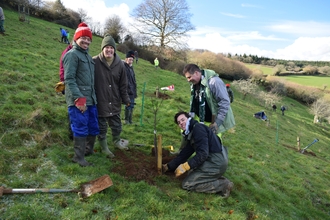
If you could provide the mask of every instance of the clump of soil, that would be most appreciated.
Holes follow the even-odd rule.
[[[149,155],[135,148],[133,148],[128,151],[115,151],[115,160],[121,164],[115,167],[110,171],[120,175],[130,180],[135,181],[144,181],[151,185],[155,184],[154,178],[163,174],[159,174],[157,168],[157,163],[154,150],[152,149]],[[170,155],[169,151],[163,148],[162,153],[162,163],[164,164],[169,162],[176,156]],[[172,177],[170,178],[175,178],[174,173],[172,172],[167,172],[166,175]]]

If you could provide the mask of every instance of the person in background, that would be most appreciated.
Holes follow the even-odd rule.
[[[159,63],[159,61],[157,57],[156,57],[154,61],[155,68],[158,69]]]
[[[137,99],[137,86],[135,77],[135,73],[132,65],[134,61],[134,51],[129,51],[126,55],[126,57],[124,61],[124,65],[125,65],[128,83],[128,93],[130,100],[130,105],[125,107],[125,124],[133,124],[132,119],[135,100],[136,97]]]
[[[232,89],[230,88],[230,84],[226,84],[227,93],[228,93],[230,99],[230,103],[232,103],[234,100],[234,95]]]
[[[282,113],[283,117],[284,115],[284,111],[286,110],[285,106],[281,106],[281,109],[280,109]]]
[[[183,131],[183,135],[186,140],[186,145],[178,155],[168,163],[162,165],[162,172],[175,171],[175,176],[178,177],[187,172],[189,172],[182,182],[182,188],[186,190],[205,193],[215,193],[225,198],[229,197],[230,193],[233,188],[234,184],[223,176],[227,169],[228,163],[228,155],[227,148],[223,146],[219,137],[211,131],[211,129],[205,125],[200,123],[189,116],[188,112],[178,112],[174,117],[174,121]]]
[[[212,70],[206,69],[202,70],[195,64],[187,64],[184,68],[183,73],[188,81],[192,84],[191,87],[190,113],[193,118],[195,114],[198,116],[201,123],[209,122],[211,130],[221,138],[221,133],[235,126],[235,121],[233,113],[230,105],[230,101],[226,87],[224,83],[220,78],[217,73]]]
[[[135,50],[134,53],[134,58],[135,56],[136,65],[138,62],[138,57],[139,59],[138,53],[139,52]]]
[[[0,34],[4,35],[5,33],[4,34],[5,30],[4,26],[5,18],[5,17],[2,7],[0,7]]]
[[[272,106],[273,111],[276,112],[277,107],[274,103]]]
[[[60,63],[59,74],[60,82],[63,82],[64,84],[64,73],[63,58],[64,56],[68,51],[72,49],[72,43],[70,43],[65,49],[62,53],[60,59]],[[69,137],[72,141],[73,139],[73,133],[71,127],[70,118],[68,114],[68,125]],[[65,94],[65,90],[63,90],[62,92],[63,96]]]
[[[67,41],[69,45],[70,43],[70,34],[68,29],[66,29],[67,37]]]
[[[71,124],[71,128],[73,132],[74,146],[74,154],[72,161],[84,167],[93,165],[85,160],[85,156],[92,154],[96,137],[99,133],[98,118],[97,110],[96,106],[97,102],[94,85],[94,63],[91,56],[88,53],[89,46],[92,41],[92,32],[85,23],[80,23],[74,34],[73,48],[66,53],[63,58],[65,90],[65,95]]]
[[[114,39],[108,34],[106,34],[101,43],[101,51],[98,55],[93,57],[95,64],[95,82],[96,94],[98,102],[97,106],[98,110],[98,119],[100,130],[100,134],[98,138],[103,152],[111,158],[115,156],[109,149],[107,143],[107,133],[108,125],[111,129],[112,133],[112,140],[116,148],[123,150],[128,150],[128,140],[122,139],[120,137],[122,130],[122,125],[120,116],[122,103],[129,107],[130,101],[127,91],[127,87],[128,87],[126,70],[122,61],[116,53],[116,45]]]
[[[67,43],[69,43],[67,36],[67,32],[64,30],[66,29],[60,28],[61,36],[61,42],[64,43],[62,42]]]

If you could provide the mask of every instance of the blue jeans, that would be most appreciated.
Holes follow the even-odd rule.
[[[73,132],[74,137],[87,137],[88,135],[93,136],[99,135],[98,116],[96,105],[92,105],[94,106],[87,106],[87,110],[83,113],[82,114],[78,108],[74,106],[69,106],[68,111],[71,123],[71,128]]]

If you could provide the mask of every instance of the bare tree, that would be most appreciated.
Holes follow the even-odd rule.
[[[329,118],[330,116],[330,102],[323,98],[319,98],[321,99],[317,99],[311,106],[310,111],[313,115],[314,113],[314,123],[316,123],[320,120],[318,119]]]
[[[31,0],[29,1],[30,5],[31,6],[37,8],[35,9],[40,9],[43,5],[44,4],[42,0]]]
[[[182,45],[186,45],[179,41],[187,36],[187,32],[196,29],[190,22],[190,17],[192,16],[189,12],[189,8],[185,0],[146,0],[136,7],[133,11],[133,16],[139,24],[135,26],[137,28],[138,32],[149,37],[149,44],[153,44],[162,47],[160,48],[170,47],[174,48],[175,47],[181,48]]]
[[[257,93],[257,96],[260,102],[263,103],[266,108],[271,108],[273,104],[279,103],[280,102],[282,98],[278,95],[274,93],[262,91],[261,91]]]
[[[255,94],[257,90],[257,84],[253,82],[252,78],[250,78],[246,80],[237,80],[233,81],[231,85],[235,87],[236,89],[242,93],[243,93],[243,100],[245,99],[248,94]]]
[[[66,9],[61,0],[56,0],[53,5],[52,7],[52,11],[57,14],[62,15],[66,13]]]
[[[121,36],[126,30],[123,25],[119,16],[118,15],[114,15],[110,17],[106,20],[105,27],[105,33],[109,33],[114,39],[116,43],[120,43],[121,41]]]
[[[92,19],[93,18],[89,17],[88,18],[87,11],[83,10],[85,9],[79,8],[77,12],[78,13],[80,18],[80,22],[86,22],[87,24],[92,23]]]
[[[104,32],[103,27],[99,21],[97,22],[92,22],[88,23],[88,25],[91,29],[92,33],[99,36],[103,36],[104,34]]]

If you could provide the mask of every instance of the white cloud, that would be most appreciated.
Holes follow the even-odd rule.
[[[266,40],[270,41],[283,40],[271,36],[265,37],[257,32],[247,32],[239,33],[236,35],[222,36],[220,31],[212,31],[211,26],[206,28],[198,28],[193,32],[191,33],[191,37],[188,41],[188,44],[191,49],[206,49],[215,53],[250,54],[272,58],[278,59],[297,60],[330,61],[330,37],[319,37],[315,38],[311,37],[302,37],[294,40],[292,44],[284,48],[278,49],[276,51],[264,50],[254,46],[249,45],[243,42],[247,39],[254,40]]]
[[[287,59],[284,57],[286,57],[293,60],[302,60],[325,61],[329,61],[330,59],[330,37],[318,37],[314,38],[308,37],[300,37],[294,41],[294,43],[282,49],[278,49],[275,53],[275,54],[274,58],[283,59]]]
[[[330,34],[330,23],[325,23],[310,21],[305,22],[301,21],[283,21],[276,24],[271,24],[273,25],[266,26],[270,31],[297,35],[298,36],[312,36],[316,37],[325,36],[329,36]]]
[[[301,21],[282,21],[266,26],[266,29],[271,31],[267,35],[260,31],[230,31],[217,27],[196,27],[195,31],[190,32],[191,37],[186,41],[191,49],[206,49],[215,53],[248,54],[253,54],[266,57],[279,59],[302,60],[309,60],[330,61],[330,30],[330,23],[325,23],[310,21],[305,22]],[[127,28],[129,23],[133,23],[129,13],[129,7],[126,3],[117,4],[107,7],[104,0],[62,0],[65,7],[70,8],[76,11],[81,8],[88,12],[88,16],[92,17],[93,21],[103,24],[108,17],[115,14],[119,16],[124,24]],[[278,42],[286,42],[290,44],[282,48],[271,50],[267,50],[258,48],[256,42],[264,45],[259,47],[266,48],[263,43],[271,44],[275,49]],[[243,18],[244,16],[237,14],[222,13],[228,16]],[[242,4],[241,7],[249,7],[260,8],[257,5]],[[284,33],[286,35],[276,35]]]
[[[129,7],[127,4],[123,3],[119,4],[120,5],[116,4],[111,7],[107,7],[104,0],[62,0],[63,5],[67,8],[69,8],[77,12],[79,8],[80,8],[86,11],[88,16],[92,18],[93,22],[100,22],[103,26],[107,19],[113,15],[118,15],[121,19],[123,23],[123,25],[128,26],[128,25],[132,20],[129,15]],[[50,1],[54,1],[56,0],[52,0]]]
[[[221,14],[226,16],[238,18],[245,18],[245,16],[239,14],[235,14],[229,13],[221,12]]]
[[[256,8],[263,8],[261,6],[249,4],[244,4],[244,3],[240,5],[243,7]]]
[[[249,32],[241,32],[233,33],[228,36],[228,39],[238,41],[256,40],[274,41],[286,41],[287,39],[275,37],[274,35],[263,36],[260,32],[256,31],[251,31]]]

